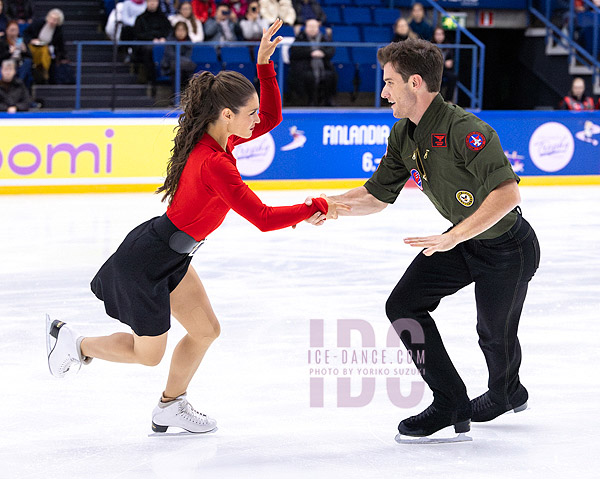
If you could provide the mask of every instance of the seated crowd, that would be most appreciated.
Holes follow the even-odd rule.
[[[57,82],[60,74],[61,66],[67,64],[66,49],[62,29],[64,14],[59,8],[51,9],[44,18],[34,18],[32,4],[30,0],[0,0],[0,62],[2,62],[2,74],[0,82],[0,112],[27,111],[31,105],[30,96],[33,83],[43,84],[50,82]]]

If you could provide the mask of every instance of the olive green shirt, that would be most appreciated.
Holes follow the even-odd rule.
[[[519,181],[501,146],[497,133],[487,124],[472,114],[455,105],[449,105],[438,93],[417,126],[406,118],[395,123],[389,136],[387,150],[374,174],[364,185],[373,196],[386,203],[393,203],[408,180],[412,177],[417,185],[432,202],[440,213],[455,226],[476,211],[491,191],[505,181],[512,179]],[[513,210],[487,230],[474,238],[487,239],[496,238],[510,229],[516,221],[517,213]]]

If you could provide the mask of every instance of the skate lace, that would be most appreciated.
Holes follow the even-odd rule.
[[[483,394],[473,400],[473,412],[480,412],[490,408],[494,406],[494,402],[493,402],[488,394]]]
[[[64,373],[68,372],[72,364],[75,364],[79,362],[78,359],[74,358],[69,355],[67,355],[67,356],[63,361],[60,366],[59,370],[63,373]]]
[[[432,403],[430,406],[420,413],[418,415],[414,416],[414,420],[420,420],[425,419],[434,414],[438,411]]]
[[[182,401],[179,405],[179,410],[178,415],[182,416],[186,420],[193,422],[197,424],[208,424],[208,419],[206,415],[195,410],[190,403],[186,401]]]

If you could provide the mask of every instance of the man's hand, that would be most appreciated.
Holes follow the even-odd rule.
[[[450,231],[441,235],[437,235],[425,237],[417,237],[405,238],[404,242],[409,245],[415,247],[426,248],[423,252],[426,256],[430,256],[437,252],[442,252],[450,250],[456,246],[459,242]]]
[[[339,211],[351,211],[351,207],[345,204],[328,197],[324,194],[321,194],[320,197],[325,199],[328,204],[328,212],[326,215],[319,211],[315,213],[309,218],[304,221],[315,226],[319,226],[323,225],[326,219],[337,219]],[[308,206],[312,206],[312,197],[307,197],[304,203]],[[295,228],[296,224],[292,227]]]

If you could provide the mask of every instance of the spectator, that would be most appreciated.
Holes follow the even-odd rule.
[[[33,73],[36,83],[47,83],[49,79],[49,74],[52,63],[68,63],[64,39],[62,26],[64,22],[64,13],[59,9],[55,8],[50,10],[44,19],[34,21],[27,27],[23,33],[24,40],[29,47],[33,58]],[[53,47],[52,50],[48,47]]]
[[[0,38],[1,38],[5,35],[5,31],[9,21],[9,19],[5,13],[4,14],[4,9],[3,0],[0,0]]]
[[[291,0],[259,0],[262,17],[271,25],[278,17],[286,24],[292,26],[296,23],[296,13]]]
[[[33,81],[32,74],[32,58],[26,43],[19,36],[19,24],[14,20],[10,20],[7,25],[5,38],[0,39],[0,61],[7,59],[11,59],[15,62],[17,69],[17,77],[24,82],[28,89],[30,89]]]
[[[296,12],[296,25],[305,25],[309,19],[317,19],[322,25],[326,20],[326,16],[317,0],[293,0],[293,4]]]
[[[27,88],[20,79],[16,78],[16,69],[15,62],[11,59],[6,59],[1,62],[0,75],[0,112],[15,113],[18,111],[28,111],[31,100]]]
[[[6,7],[6,13],[9,18],[15,20],[20,24],[28,24],[32,23],[33,11],[32,4],[30,0],[4,0]]]
[[[125,41],[130,41],[135,40],[135,32],[134,27],[137,17],[146,11],[146,4],[145,0],[125,0],[125,1],[117,3],[115,9],[112,10],[108,18],[105,29],[107,36],[113,41],[116,35],[117,39]]]
[[[215,0],[192,0],[192,4],[194,15],[198,19],[204,24],[208,18],[214,17],[216,10],[216,5]]]
[[[245,19],[240,20],[240,26],[244,39],[248,41],[257,41],[261,40],[263,33],[263,28],[268,28],[270,24],[268,21],[261,17],[260,7],[258,1],[259,0],[252,0],[249,4]]]
[[[204,29],[201,21],[194,16],[192,5],[189,1],[185,1],[179,5],[179,13],[169,18],[170,22],[175,27],[176,23],[183,22],[186,24],[190,41],[195,43],[204,41]]]
[[[229,6],[224,4],[220,4],[217,9],[214,17],[207,19],[204,25],[204,30],[206,41],[230,41],[243,40],[243,35],[239,24],[231,19],[231,10]]]
[[[434,30],[433,39],[433,43],[436,43],[441,50],[444,61],[444,66],[442,78],[442,84],[441,93],[444,98],[449,101],[454,102],[454,97],[456,88],[457,76],[454,70],[454,61],[452,48],[444,48],[443,44],[446,43],[446,38],[444,28],[438,27]]]
[[[180,55],[181,87],[185,86],[195,71],[197,67],[196,63],[192,59],[193,45],[180,45]],[[161,71],[163,75],[168,75],[172,77],[173,82],[175,81],[176,63],[176,49],[174,45],[166,45],[164,53],[161,62]],[[174,33],[167,37],[169,41],[189,42],[190,40],[187,23],[182,21],[175,24],[174,29]]]
[[[409,24],[412,31],[419,37],[425,40],[431,41],[433,34],[433,29],[431,25],[425,20],[425,11],[423,5],[418,2],[413,4],[411,12],[411,20]]]
[[[337,87],[337,75],[331,61],[336,49],[332,47],[321,47],[317,44],[324,42],[331,42],[331,37],[327,34],[323,34],[320,30],[320,22],[315,19],[309,19],[306,23],[304,29],[297,34],[296,41],[301,42],[310,42],[314,44],[310,46],[290,46],[290,67],[289,84],[290,94],[295,95],[302,105],[331,106]]]
[[[562,109],[575,111],[594,110],[594,100],[589,96],[585,96],[585,91],[586,87],[585,82],[581,77],[576,77],[572,82],[571,91],[562,100],[560,106]]]
[[[415,39],[419,37],[411,30],[411,29],[406,19],[401,17],[395,21],[393,29],[394,35],[391,42],[398,42],[407,40],[409,38]]]
[[[160,43],[165,42],[167,37],[171,34],[172,28],[170,23],[166,16],[159,8],[159,0],[146,0],[147,7],[146,11],[137,17],[134,27],[136,40],[149,41],[156,43]],[[150,82],[154,84],[156,77],[156,71],[153,58],[153,46],[149,45],[145,45],[136,47],[135,54],[138,65],[138,81],[141,83]]]
[[[245,17],[249,4],[248,0],[222,0],[221,4],[229,6],[231,13],[231,18],[234,22],[238,22]]]

